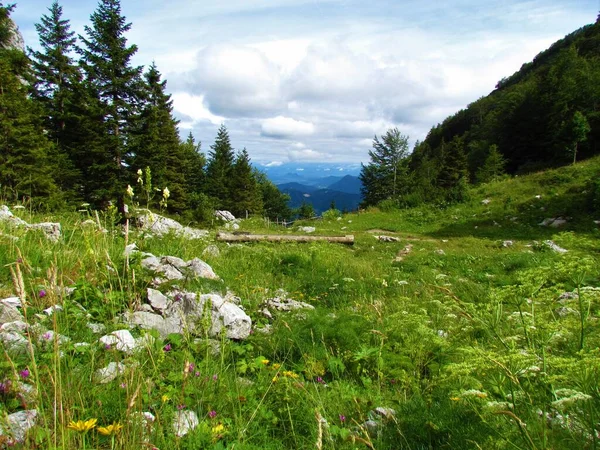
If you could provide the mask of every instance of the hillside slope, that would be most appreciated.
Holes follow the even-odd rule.
[[[561,165],[573,160],[573,152],[577,147],[577,159],[585,158],[600,153],[600,22],[579,29],[553,44],[549,49],[539,54],[532,62],[524,64],[519,71],[498,83],[496,89],[490,94],[477,100],[431,129],[426,139],[416,147],[411,163],[413,169],[417,172],[428,164],[432,159],[443,160],[445,151],[463,151],[466,157],[471,180],[475,180],[478,168],[482,165],[494,144],[507,160],[506,169],[509,173],[525,172],[537,168]],[[591,129],[583,138],[577,136],[576,113],[581,113]]]

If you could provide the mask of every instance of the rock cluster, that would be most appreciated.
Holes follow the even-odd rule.
[[[56,242],[61,238],[61,224],[59,223],[45,222],[33,224],[29,224],[25,221],[14,215],[6,205],[0,205],[0,222],[6,223],[10,226],[16,228],[23,228],[27,230],[41,230],[49,240]]]
[[[209,233],[207,230],[201,230],[181,225],[180,223],[174,220],[154,213],[146,209],[141,209],[134,212],[136,225],[143,231],[149,233],[153,236],[162,237],[170,234],[187,239],[202,239],[207,237]]]

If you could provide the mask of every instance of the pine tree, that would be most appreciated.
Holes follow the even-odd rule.
[[[265,216],[272,220],[287,220],[291,218],[293,213],[289,206],[290,196],[281,192],[278,188],[264,173],[254,169],[254,177],[257,181],[259,187],[262,194],[263,212]]]
[[[245,217],[246,212],[253,214],[260,214],[262,211],[262,196],[250,162],[250,158],[245,147],[237,156],[233,167],[231,183],[230,187],[231,191],[231,202],[232,206],[231,211],[235,216]]]
[[[484,183],[495,180],[503,174],[506,161],[503,156],[499,151],[496,145],[490,145],[487,156],[483,164],[476,174],[476,178],[479,183]]]
[[[33,86],[34,96],[42,105],[45,121],[44,125],[49,139],[55,144],[55,152],[52,157],[56,164],[60,176],[55,179],[61,190],[68,192],[70,198],[77,197],[77,188],[82,182],[82,174],[75,166],[76,156],[69,150],[73,149],[66,132],[67,124],[79,126],[73,123],[73,118],[76,101],[75,94],[75,84],[79,82],[81,75],[71,56],[76,49],[75,33],[70,30],[69,21],[62,18],[62,8],[56,0],[49,9],[49,15],[42,16],[41,23],[35,25],[39,35],[40,45],[43,51],[33,51],[29,49],[32,60],[32,67],[36,82]]]
[[[437,186],[442,189],[443,194],[447,201],[454,202],[463,200],[465,196],[468,185],[468,167],[467,160],[464,148],[464,142],[463,137],[455,136],[450,143],[446,144],[442,143],[443,148],[440,155],[440,169],[437,179]]]
[[[225,125],[220,126],[215,142],[211,147],[207,168],[206,193],[211,197],[215,199],[218,207],[228,209],[232,206],[230,190],[234,160],[234,152],[230,142],[229,136]]]
[[[393,128],[380,138],[376,136],[373,141],[373,149],[368,152],[371,160],[367,166],[362,166],[360,177],[362,184],[363,201],[365,205],[374,205],[385,199],[392,199],[397,200],[399,196],[405,193],[407,189],[408,159],[408,136],[403,136],[397,128]]]
[[[206,176],[205,171],[206,161],[206,157],[201,151],[201,143],[196,144],[193,134],[190,132],[185,142],[180,144],[181,148],[182,156],[184,163],[183,170],[183,174],[186,184],[188,193],[192,196],[199,194],[203,192]]]
[[[132,143],[130,147],[131,155],[129,166],[135,169],[150,167],[152,175],[153,184],[161,189],[168,187],[170,192],[170,197],[168,203],[168,210],[172,212],[180,212],[187,207],[186,181],[184,175],[184,159],[177,127],[178,122],[173,116],[173,109],[171,97],[166,91],[166,81],[161,81],[161,74],[153,63],[144,75],[145,83],[143,94],[144,103],[136,123],[137,127],[131,138]]]
[[[141,67],[132,67],[131,59],[137,51],[137,45],[128,46],[125,34],[132,27],[121,13],[120,0],[100,0],[97,10],[90,16],[91,26],[84,27],[87,37],[79,36],[85,46],[81,52],[82,58],[81,63],[86,74],[86,80],[97,93],[97,97],[103,108],[103,116],[107,132],[105,136],[106,157],[97,160],[95,176],[100,177],[95,181],[102,186],[96,194],[103,200],[117,198],[121,201],[127,182],[126,170],[123,163],[128,157],[128,150],[127,142],[137,114],[141,93]]]
[[[28,83],[24,80],[31,79],[29,60],[21,50],[10,47],[11,25],[10,14],[15,6],[4,7],[0,2],[0,181],[4,195],[10,195],[15,199],[29,197],[38,200],[44,198],[46,205],[50,207],[47,197],[57,192],[53,179],[53,168],[48,157],[52,147],[44,135],[38,108],[28,95]]]

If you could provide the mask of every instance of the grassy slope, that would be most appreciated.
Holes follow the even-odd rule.
[[[560,300],[560,294],[585,286],[598,286],[599,232],[590,211],[593,196],[591,183],[600,173],[600,158],[579,165],[487,184],[472,191],[472,201],[442,209],[427,207],[391,212],[370,211],[316,224],[318,234],[356,234],[356,244],[352,248],[324,243],[219,245],[221,256],[206,258],[224,282],[191,282],[185,287],[203,292],[232,290],[242,298],[244,307],[256,323],[266,323],[257,306],[279,287],[318,308],[297,318],[288,315],[274,322],[272,335],[256,333],[243,343],[222,342],[219,355],[211,355],[208,341],[172,337],[170,353],[163,351],[162,341],[132,359],[97,346],[85,316],[69,300],[53,293],[53,285],[79,285],[74,298],[110,330],[121,327],[113,320],[117,313],[142,301],[150,279],[133,260],[128,269],[121,254],[125,244],[121,233],[104,233],[80,227],[81,216],[23,217],[30,221],[61,220],[65,239],[54,245],[32,232],[15,242],[0,235],[0,298],[14,294],[9,269],[19,259],[31,305],[27,313],[30,323],[41,321],[34,315],[55,302],[64,302],[67,310],[43,321],[44,329],[52,329],[73,339],[60,347],[67,356],[58,358],[58,346],[38,345],[36,331],[31,334],[37,357],[17,356],[2,364],[0,378],[13,381],[26,366],[41,395],[33,404],[42,411],[41,432],[31,434],[27,448],[82,448],[82,437],[64,427],[69,421],[97,417],[102,425],[116,420],[126,425],[115,443],[118,448],[141,448],[144,435],[140,426],[126,420],[136,411],[152,411],[158,419],[147,440],[159,448],[314,448],[319,439],[323,448],[526,448],[598,448],[594,427],[600,414],[598,317],[600,297],[595,291],[581,292],[580,299]],[[133,233],[129,236],[142,250],[189,259],[199,255],[211,241],[184,241],[174,238],[146,239]],[[198,413],[202,422],[197,431],[181,439],[175,439],[169,422],[180,404]],[[123,359],[138,361],[119,379],[107,385],[96,385],[91,375],[95,369]],[[393,407],[398,413],[370,435],[363,425],[374,406]],[[241,222],[244,231],[293,233],[255,220]],[[2,408],[11,413],[26,406],[13,392],[6,392]],[[544,218],[566,216],[570,222],[559,230],[538,225]],[[110,449],[111,441],[90,431],[87,444]],[[555,254],[539,242],[550,239],[569,250],[566,255]],[[401,237],[401,242],[381,243],[373,237],[376,233]],[[183,375],[186,362],[194,363],[198,376]],[[328,420],[329,428],[319,427],[316,413]],[[88,349],[75,349],[73,342],[92,342]],[[393,259],[409,245],[413,246],[400,262]],[[501,246],[506,239],[515,241],[511,248]],[[50,294],[39,298],[41,288]]]

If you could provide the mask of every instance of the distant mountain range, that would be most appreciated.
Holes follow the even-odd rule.
[[[352,211],[357,209],[361,199],[361,183],[358,177],[361,168],[360,164],[322,163],[295,163],[277,164],[271,163],[256,167],[265,173],[271,181],[277,185],[280,190],[290,196],[290,207],[297,208],[304,202],[310,203],[318,214],[328,210],[333,202],[338,210]]]

